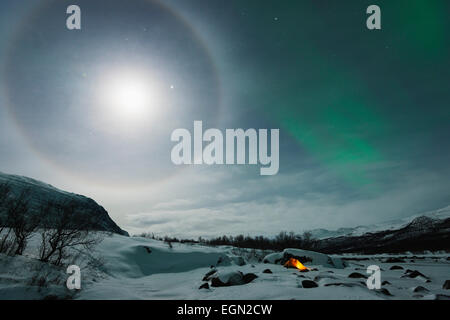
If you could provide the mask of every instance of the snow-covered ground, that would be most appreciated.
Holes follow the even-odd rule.
[[[68,276],[65,272],[66,266],[61,268],[40,263],[33,254],[37,251],[38,239],[33,238],[25,256],[21,257],[10,257],[0,254],[0,299],[38,299],[42,298],[99,299],[227,299],[235,300],[248,299],[280,299],[284,300],[301,299],[429,299],[450,297],[450,291],[442,288],[445,281],[450,279],[450,262],[447,254],[430,254],[419,256],[405,255],[397,262],[391,262],[387,259],[396,257],[390,255],[380,256],[334,256],[330,257],[312,254],[312,261],[304,264],[315,271],[302,273],[295,269],[288,269],[279,264],[274,263],[281,254],[228,247],[209,247],[193,244],[173,244],[171,249],[167,243],[143,238],[112,235],[105,238],[95,251],[80,256],[77,261],[81,265],[81,291],[70,291],[64,287]],[[378,265],[381,269],[382,290],[369,290],[365,283],[366,270],[368,265]],[[213,287],[211,279],[215,277],[226,283],[230,277],[236,279],[253,273],[257,278],[245,284],[222,287]],[[318,287],[306,288],[304,280],[313,280]],[[203,282],[204,277],[213,270],[218,271]],[[413,274],[409,277],[408,269],[412,271],[419,271],[421,275]],[[207,282],[209,289],[198,289]],[[272,253],[265,261],[273,263],[263,263],[264,257]],[[389,270],[394,266],[398,266],[396,270]]]

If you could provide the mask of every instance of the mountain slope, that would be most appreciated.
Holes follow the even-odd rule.
[[[21,176],[5,174],[0,171],[0,184],[8,184],[11,189],[11,196],[17,196],[24,190],[26,190],[29,197],[29,203],[31,212],[38,213],[40,207],[49,201],[53,201],[62,203],[69,201],[75,204],[79,212],[89,214],[99,218],[99,224],[97,228],[101,231],[107,231],[123,235],[128,235],[128,233],[120,228],[109,216],[106,210],[91,199],[84,196],[60,190],[50,185],[40,181],[35,180],[31,178]],[[4,213],[0,207],[0,215]]]
[[[311,231],[313,237],[320,240],[330,238],[335,238],[345,236],[361,236],[367,233],[373,233],[382,231],[393,230],[397,230],[405,227],[409,224],[416,219],[420,217],[427,217],[434,220],[444,220],[450,217],[450,206],[448,206],[443,208],[419,214],[400,219],[392,220],[377,224],[373,225],[342,228],[335,230],[320,229],[316,229]]]
[[[317,242],[316,249],[321,252],[328,253],[362,253],[366,254],[383,253],[397,253],[411,251],[411,252],[436,251],[441,250],[450,251],[450,219],[444,215],[424,215],[415,218],[405,225],[398,227],[390,227],[385,230],[365,233],[361,235],[349,235],[322,239]]]

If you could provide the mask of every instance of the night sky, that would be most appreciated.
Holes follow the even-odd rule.
[[[133,234],[142,231],[190,237],[245,233],[272,235],[282,230],[299,232],[316,228],[335,228],[377,223],[444,207],[450,204],[450,4],[447,0],[345,1],[290,1],[148,0],[24,1],[2,0],[0,7],[0,171],[32,177],[93,198],[106,208],[117,223]],[[275,128],[280,129],[280,169],[277,176],[259,176],[259,166],[175,166],[170,159],[172,131],[178,128],[192,129],[194,120],[202,120],[205,128]],[[142,111],[136,114],[123,112],[119,92],[124,88],[146,88]],[[66,29],[66,7],[72,3],[81,7],[82,30]],[[382,11],[382,30],[368,30],[366,8],[372,4],[378,4]]]

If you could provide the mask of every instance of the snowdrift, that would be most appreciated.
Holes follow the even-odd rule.
[[[99,248],[107,262],[105,266],[108,271],[111,275],[135,278],[147,276],[162,273],[180,273],[202,268],[208,268],[211,266],[228,266],[232,264],[230,257],[219,249],[200,247],[193,245],[189,246],[187,245],[173,244],[171,249],[166,243],[159,241],[136,237],[130,238],[126,238],[119,236],[115,236],[106,239],[101,243]]]

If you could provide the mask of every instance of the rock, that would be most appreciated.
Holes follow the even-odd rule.
[[[230,286],[241,285],[249,283],[258,277],[254,274],[253,273],[245,274],[245,276],[242,272],[238,271],[233,271],[231,272],[223,273],[211,278],[211,286],[214,287],[223,287]]]
[[[416,286],[418,287],[413,287],[412,290],[413,292],[418,293],[428,293],[429,291],[428,289],[422,286]]]
[[[152,251],[150,247],[146,246],[144,246],[144,247],[148,254],[152,253]]]
[[[243,276],[243,280],[245,284],[252,282],[254,279],[258,278],[258,276],[252,273],[248,273]]]
[[[367,276],[357,272],[353,272],[355,273],[351,273],[348,277],[351,278],[363,278],[367,279]]]
[[[376,290],[376,291],[381,293],[387,296],[393,296],[389,291],[389,290],[385,288],[380,288],[382,289]]]
[[[382,286],[389,285],[390,285],[392,284],[388,281],[383,281],[382,284]]]
[[[302,287],[305,288],[314,288],[318,287],[318,285],[315,281],[309,280],[303,280],[302,283]]]
[[[219,278],[216,277],[211,279],[211,286],[214,287],[222,287],[231,286],[231,284],[226,283],[222,282]]]
[[[449,290],[450,288],[450,280],[446,280],[443,285],[443,289]]]
[[[262,272],[268,274],[272,274],[272,271],[270,269],[266,269]]]
[[[211,270],[207,273],[206,274],[202,280],[203,281],[209,281],[212,275],[213,275],[218,271],[215,268]]]
[[[301,270],[297,270],[302,273],[306,273],[312,271],[309,269],[305,269]]]
[[[428,280],[428,278],[424,275],[418,271],[416,270],[411,270],[409,269],[405,271],[405,275],[401,276],[403,277],[414,278],[421,277],[425,279],[426,280]]]
[[[208,283],[206,283],[202,284],[199,288],[200,289],[209,289],[210,288]]]
[[[403,270],[404,268],[400,266],[396,265],[393,266],[389,269],[392,270]]]
[[[237,265],[240,266],[244,266],[246,263],[243,257],[239,256],[232,256],[230,257],[233,262]]]
[[[405,263],[406,261],[404,259],[398,258],[388,258],[383,261],[386,263]]]

